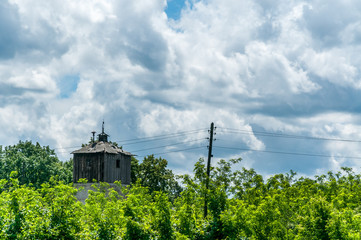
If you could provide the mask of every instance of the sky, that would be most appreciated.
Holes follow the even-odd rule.
[[[292,170],[303,176],[312,176],[338,170],[343,166],[351,167],[359,174],[361,165],[361,30],[361,2],[354,0],[341,1],[301,0],[278,1],[264,0],[139,0],[135,1],[115,0],[93,0],[85,1],[63,0],[1,0],[0,8],[0,145],[5,146],[28,140],[52,147],[63,162],[72,158],[71,152],[90,140],[92,130],[100,133],[103,119],[110,140],[122,145],[124,150],[136,154],[139,161],[149,153],[167,159],[170,167],[176,174],[191,173],[195,162],[200,158],[207,158],[208,132],[212,121],[216,125],[212,164],[220,159],[243,158],[240,167],[252,168],[266,176]]]

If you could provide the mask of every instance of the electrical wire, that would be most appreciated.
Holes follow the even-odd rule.
[[[153,136],[149,137],[137,138],[124,140],[112,141],[118,143],[123,146],[124,145],[131,145],[135,144],[148,142],[162,140],[173,138],[190,134],[194,134],[208,131],[208,129],[194,129],[196,130],[192,130],[180,132],[166,134]],[[80,146],[73,146],[71,147],[66,147],[54,148],[54,150],[61,150],[70,149],[74,148],[74,149],[82,147]]]
[[[128,142],[133,142],[135,141],[137,143],[145,142],[155,140],[161,140],[169,138],[177,137],[186,135],[190,134],[194,134],[207,131],[209,129],[194,129],[196,130],[192,130],[174,133],[159,135],[148,137],[138,138],[123,140],[114,141],[116,142],[122,144],[120,143],[127,142],[124,144],[121,145],[125,145],[134,144],[132,143],[127,143]]]
[[[156,147],[141,149],[137,150],[133,150],[131,151],[132,153],[137,152],[145,151],[154,149],[163,148],[164,148],[177,145],[186,144],[193,142],[198,142],[202,140],[205,140],[205,138],[200,138],[202,139],[197,139],[185,142],[180,142],[172,144],[165,145]]]
[[[67,147],[55,148],[52,150],[62,149],[60,150],[66,149],[70,149],[75,148],[73,149],[78,148],[82,146],[74,146],[72,147]]]
[[[348,142],[361,143],[361,140],[348,139],[330,138],[318,137],[314,137],[298,135],[285,134],[268,132],[254,131],[237,129],[229,128],[223,128],[219,127],[220,129],[224,129],[227,131],[218,131],[216,132],[227,133],[231,133],[248,134],[252,134],[260,136],[272,137],[285,138],[303,139],[312,140],[316,140],[331,141]]]
[[[212,146],[215,148],[227,149],[234,150],[249,151],[267,153],[277,154],[290,155],[300,156],[319,157],[323,157],[328,158],[332,157],[337,158],[359,159],[361,159],[361,157],[349,156],[334,156],[321,154],[311,153],[301,153],[291,152],[275,151],[265,150],[261,150],[246,148],[227,147],[223,146]]]
[[[203,148],[206,146],[197,146],[199,147],[195,147],[183,149],[170,151],[158,153],[154,153],[150,155],[162,155],[172,153],[184,151],[187,151],[197,149]],[[137,156],[140,157],[147,157],[145,156]]]
[[[307,136],[286,134],[270,132],[254,131],[239,129],[231,128],[227,128],[217,127],[217,133],[221,133],[248,134],[253,134],[259,136],[272,137],[292,139],[311,140],[336,141],[344,142],[361,143],[361,140],[347,139],[330,138],[314,137]],[[198,129],[194,130],[180,132],[165,134],[155,136],[140,138],[128,139],[126,140],[114,141],[122,145],[132,145],[141,143],[152,142],[184,136],[204,132],[209,130],[207,129]],[[322,157],[334,157],[339,158],[341,157],[321,154],[293,152],[275,151],[265,150],[261,150],[246,148],[240,148],[221,146],[214,146],[214,148],[219,148],[223,149],[259,152],[276,154],[293,155],[299,156]],[[169,147],[198,141],[203,139],[196,139],[186,142],[180,142],[159,146],[147,148],[140,149],[130,152],[140,152],[149,150]],[[153,154],[158,155],[165,154],[182,151],[186,151],[194,149],[203,148],[201,147],[193,147],[189,148],[164,152],[158,153]],[[67,153],[67,151],[58,151],[61,150],[76,148],[78,148],[81,146],[76,146],[72,147],[53,148],[58,153]],[[342,157],[344,158],[357,159],[361,159],[361,157],[347,156]]]

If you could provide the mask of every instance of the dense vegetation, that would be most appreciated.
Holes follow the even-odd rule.
[[[59,160],[55,154],[54,150],[50,149],[49,146],[43,147],[38,143],[34,144],[30,141],[21,142],[21,140],[17,145],[5,147],[3,150],[0,145],[0,179],[10,179],[10,174],[13,170],[18,172],[18,180],[20,185],[27,184],[31,184],[37,188],[41,186],[41,184],[49,181],[52,176],[67,183],[72,182],[72,161],[66,162],[64,163]]]
[[[342,168],[342,172],[330,173],[310,179],[302,177],[297,179],[294,172],[274,175],[266,180],[252,169],[244,169],[233,171],[241,160],[222,160],[212,169],[209,181],[209,191],[205,189],[206,172],[204,160],[200,159],[195,165],[193,175],[180,176],[182,191],[176,194],[166,186],[167,180],[172,182],[175,176],[166,170],[166,161],[149,156],[144,165],[137,163],[133,164],[138,170],[131,187],[122,189],[124,195],[120,195],[114,190],[107,191],[107,184],[94,185],[94,191],[90,191],[89,197],[84,204],[77,201],[74,195],[77,191],[71,184],[66,184],[53,177],[38,187],[24,182],[20,184],[20,174],[12,172],[9,177],[0,181],[0,239],[360,239],[361,221],[361,175],[355,173],[349,168]],[[151,177],[151,165],[157,165],[163,174]],[[208,215],[205,219],[203,213],[205,196],[207,196]],[[153,181],[145,181],[142,176],[146,172]]]

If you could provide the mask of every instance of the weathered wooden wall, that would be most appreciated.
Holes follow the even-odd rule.
[[[110,154],[106,156],[104,174],[105,178],[104,181],[112,183],[116,181],[120,180],[122,184],[130,184],[130,181],[131,157],[129,156],[118,154],[120,155],[110,155]],[[117,168],[117,164],[116,161],[118,160],[120,161],[119,168]]]
[[[89,181],[87,182],[92,182],[93,180],[94,179],[98,181],[104,181],[104,154],[102,153],[94,153],[92,154],[74,154],[73,177],[73,181],[77,183],[80,178],[85,178]]]
[[[101,181],[111,183],[120,180],[122,184],[130,184],[131,170],[131,156],[119,154],[95,153],[89,154],[74,154],[73,175],[73,181],[77,183],[80,178],[86,178],[90,182],[94,180]],[[117,166],[117,160],[119,160],[119,169]]]

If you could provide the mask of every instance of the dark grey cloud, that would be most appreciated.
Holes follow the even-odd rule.
[[[331,112],[361,113],[361,100],[360,96],[361,90],[346,86],[341,86],[321,80],[314,76],[313,80],[318,79],[318,84],[320,85],[320,89],[316,92],[290,95],[286,96],[274,96],[267,98],[260,98],[255,101],[261,103],[259,107],[255,107],[253,105],[245,110],[251,114],[261,113],[269,116],[278,117],[286,117],[290,118],[295,117],[309,117],[320,114]],[[244,97],[241,101],[247,101]],[[252,103],[252,99],[248,99],[250,100]]]
[[[45,93],[47,92],[43,89],[31,88],[21,87],[17,87],[11,84],[1,83],[0,84],[0,98],[12,97],[16,97],[16,96],[20,97],[26,93],[32,92],[30,93],[35,93],[42,94],[40,93]]]
[[[64,38],[63,34],[57,31],[54,27],[49,25],[45,19],[39,21],[36,29],[29,29],[29,31],[25,31],[21,37],[22,37],[21,49],[19,49],[20,53],[29,54],[31,58],[35,58],[35,60],[40,61],[49,61],[49,58],[59,57],[66,53],[69,49],[69,39]],[[42,54],[38,54],[39,51]]]
[[[130,32],[128,37],[125,49],[126,54],[133,63],[138,64],[152,71],[160,71],[164,70],[168,59],[168,51],[167,44],[160,34],[155,32],[146,32],[140,33],[141,30],[135,30],[137,31]]]
[[[278,13],[278,11],[277,10],[282,3],[273,1],[271,0],[259,0],[261,1],[257,1],[257,3],[262,9],[264,14],[271,14],[273,15]]]
[[[0,84],[0,94],[2,97],[6,97],[16,95],[21,96],[19,95],[25,94],[23,93],[27,91],[28,90],[23,88],[17,87],[15,87],[11,85],[7,84]]]
[[[16,50],[19,45],[21,40],[19,36],[21,31],[21,27],[19,19],[18,11],[15,5],[12,5],[6,0],[0,2],[0,59],[8,59],[14,57]]]
[[[343,30],[345,30],[349,24],[356,22],[360,19],[360,8],[359,4],[353,4],[352,8],[350,8],[350,5],[337,1],[323,2],[317,1],[312,3],[308,6],[304,6],[304,13],[303,20],[304,20],[306,29],[311,33],[313,38],[316,42],[316,46],[320,48],[329,48],[337,46],[342,43],[342,38]]]
[[[115,58],[124,55],[135,65],[139,65],[153,72],[161,72],[165,70],[165,67],[168,61],[168,55],[169,53],[168,44],[160,29],[155,28],[152,22],[157,13],[159,17],[159,9],[150,9],[150,11],[146,11],[143,9],[138,9],[133,3],[129,4],[125,4],[124,2],[117,2],[114,7],[114,11],[118,14],[116,19],[112,19],[95,25],[98,31],[91,34],[91,38],[99,47],[103,48],[105,45],[107,54]],[[160,3],[158,4],[151,3],[150,5],[160,5]]]
[[[52,26],[49,25],[46,19],[40,19],[36,26],[24,27],[28,23],[23,23],[19,17],[18,9],[16,5],[11,4],[6,0],[0,2],[0,59],[9,59],[14,57],[16,53],[28,55],[31,61],[48,61],[49,58],[56,56],[60,56],[68,51],[68,46],[69,42],[63,38],[62,33],[58,31]]]
[[[281,33],[281,31],[280,26],[273,24],[272,19],[268,19],[258,28],[256,36],[259,40],[264,41],[269,41],[276,40],[279,36]]]

